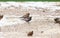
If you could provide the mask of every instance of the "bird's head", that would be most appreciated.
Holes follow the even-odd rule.
[[[26,15],[30,15],[30,13],[26,13]]]

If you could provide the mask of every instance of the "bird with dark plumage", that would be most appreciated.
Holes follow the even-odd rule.
[[[22,19],[23,20],[27,22],[31,21],[32,19],[32,17],[28,15],[30,15],[30,13],[27,13],[21,17]]]

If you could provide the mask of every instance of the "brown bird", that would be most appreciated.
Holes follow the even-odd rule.
[[[0,21],[3,17],[3,15],[0,15]]]
[[[54,21],[55,19],[55,23],[59,23],[60,25],[60,18],[55,18]]]
[[[31,36],[33,35],[33,31],[30,32],[26,35]]]
[[[22,18],[26,18],[29,17],[30,13],[26,13],[26,14],[22,16]]]
[[[31,21],[32,19],[33,18],[29,16],[30,14],[31,13],[27,13],[21,17],[22,19],[23,20],[27,22]]]

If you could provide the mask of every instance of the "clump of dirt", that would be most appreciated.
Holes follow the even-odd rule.
[[[44,31],[41,31],[42,34]]]
[[[55,19],[55,23],[59,23],[60,25],[60,18],[55,18],[54,21]]]
[[[33,31],[30,32],[26,35],[31,36],[33,35]]]
[[[3,15],[0,15],[0,21],[3,17]]]

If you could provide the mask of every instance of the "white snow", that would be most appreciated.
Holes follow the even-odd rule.
[[[38,7],[47,8],[47,7],[52,9],[56,9],[59,8],[60,10],[60,7],[53,6],[56,5],[56,2],[22,2],[24,3],[16,2],[0,2],[1,6],[0,7],[6,8],[12,5],[16,7],[19,7],[20,5],[26,8],[28,8],[30,6],[34,7]]]
[[[4,16],[0,21],[0,26],[11,25],[18,24],[16,23],[23,24],[24,22],[26,22],[20,19],[18,18],[20,17],[16,18],[11,18],[7,15],[9,17]],[[13,17],[13,16],[12,15],[12,17]]]
[[[18,7],[21,6],[27,9],[29,9],[31,5],[32,10],[33,9],[36,7],[46,8],[47,9],[48,8],[53,10],[53,11],[57,9],[60,9],[60,7],[55,6],[53,6],[57,4],[54,2],[22,2],[24,3],[18,2],[0,2],[0,9],[4,8],[2,9],[10,7],[13,5],[14,7]],[[18,18],[14,18],[10,19],[11,18],[8,19],[7,20],[5,15],[2,20],[0,22],[0,26],[5,25],[10,25],[19,23],[22,24],[24,23],[24,21]],[[13,15],[12,17],[14,17]],[[8,15],[8,17],[9,17],[9,16]],[[18,16],[17,15],[17,17],[18,17]]]

